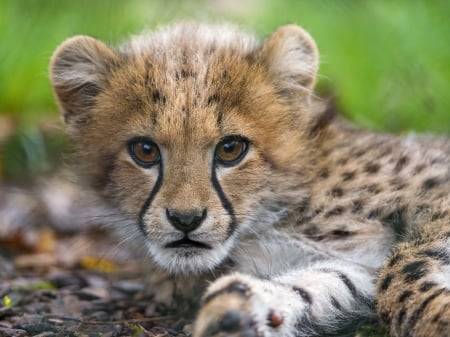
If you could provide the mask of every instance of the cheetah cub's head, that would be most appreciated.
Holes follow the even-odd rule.
[[[137,36],[118,48],[113,48],[88,36],[77,36],[67,40],[54,52],[50,67],[51,82],[68,131],[76,146],[83,173],[104,198],[119,211],[124,220],[117,226],[126,239],[135,239],[136,244],[144,243],[152,259],[160,266],[173,273],[194,273],[210,270],[222,263],[243,233],[263,231],[292,200],[300,201],[302,196],[298,192],[307,181],[312,139],[310,132],[314,120],[310,100],[318,63],[317,49],[311,37],[301,28],[291,25],[282,27],[261,43],[251,36],[227,25],[214,26],[189,23],[184,23]]]

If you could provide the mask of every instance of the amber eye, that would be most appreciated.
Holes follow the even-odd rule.
[[[225,138],[216,146],[215,153],[215,157],[218,163],[227,166],[232,166],[238,164],[246,154],[248,149],[248,141],[244,138],[240,136],[230,136]]]
[[[160,161],[160,152],[158,147],[153,141],[146,139],[136,139],[128,142],[128,148],[130,155],[135,162],[139,165],[146,168],[152,166],[156,164]]]

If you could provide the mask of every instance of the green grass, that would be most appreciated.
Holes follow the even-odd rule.
[[[450,10],[450,1],[305,1],[285,0],[274,3],[261,20],[267,27],[274,28],[282,22],[295,22],[304,25],[316,39],[322,56],[319,89],[336,97],[339,109],[358,123],[378,129],[392,131],[403,131],[411,129],[420,131],[429,130],[444,132],[450,131],[450,97],[449,93],[450,70],[448,63],[450,59],[450,21],[448,17]]]
[[[234,20],[264,36],[283,23],[298,23],[306,27],[317,40],[322,56],[318,92],[334,97],[340,110],[358,123],[377,129],[392,131],[419,130],[450,131],[449,115],[450,107],[449,83],[450,77],[450,45],[448,37],[450,30],[450,1],[373,0],[369,1],[331,0],[300,1],[294,0],[174,1],[161,0],[97,1],[84,0],[72,1],[3,0],[0,4],[0,114],[13,115],[20,125],[33,126],[44,117],[54,117],[56,110],[47,77],[47,65],[52,52],[61,41],[74,34],[88,34],[114,43],[131,34],[136,34],[144,27],[150,27],[182,18],[205,20]]]

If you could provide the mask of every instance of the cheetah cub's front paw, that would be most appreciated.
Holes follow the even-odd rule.
[[[276,301],[273,295],[276,291],[277,286],[245,275],[237,274],[221,278],[211,285],[205,296],[199,313],[194,325],[193,337],[220,337],[224,336],[229,337],[258,337],[281,336],[285,334],[287,313],[283,309],[283,307],[288,307],[290,303],[285,303],[282,307],[280,301]]]

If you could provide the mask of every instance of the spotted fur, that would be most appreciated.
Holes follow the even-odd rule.
[[[436,138],[391,136],[371,133],[352,127],[323,106],[312,94],[318,63],[318,53],[313,39],[302,29],[293,25],[281,27],[263,42],[233,26],[182,23],[135,37],[116,49],[90,37],[78,36],[65,41],[53,55],[50,67],[51,80],[68,132],[77,148],[82,173],[119,215],[114,227],[130,243],[146,249],[162,278],[175,276],[187,297],[197,298],[192,288],[204,288],[209,280],[194,327],[194,337],[227,336],[248,337],[342,335],[351,333],[359,323],[377,313],[395,337],[450,336],[450,141]],[[218,146],[228,140],[226,151],[232,152],[238,141],[244,150],[236,160],[228,163],[218,158]],[[143,164],[136,157],[131,144],[146,145],[141,151],[158,151],[158,160]]]

